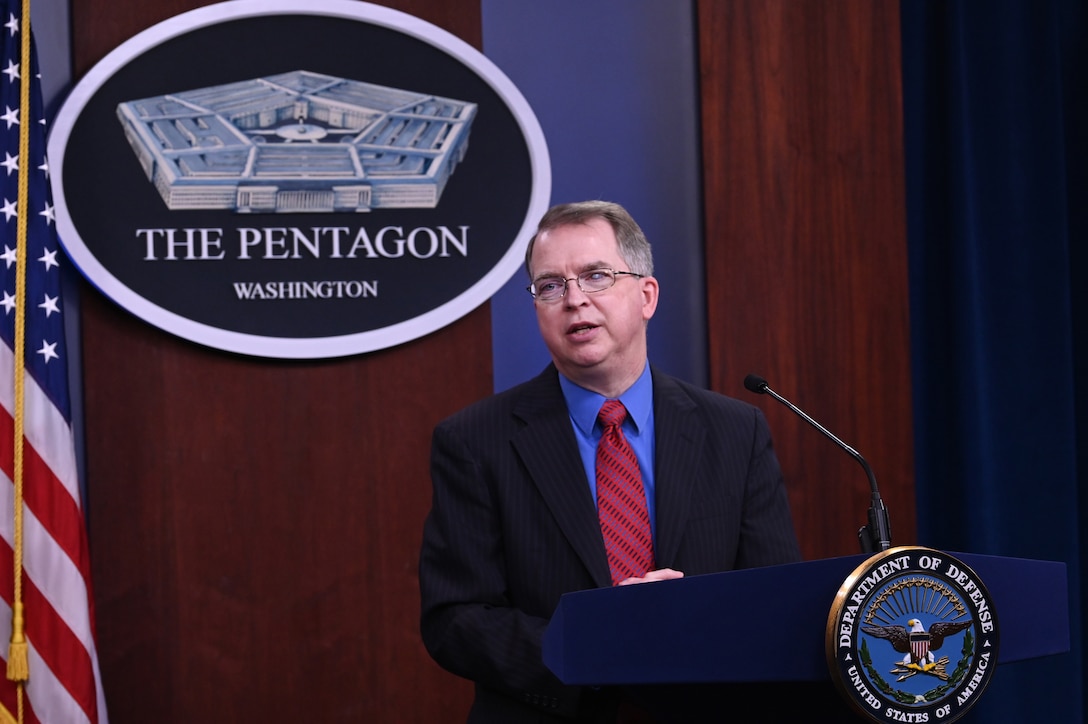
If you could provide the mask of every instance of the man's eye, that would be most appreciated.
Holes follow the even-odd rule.
[[[562,287],[562,283],[560,281],[553,279],[546,279],[537,283],[537,287],[538,293],[543,294],[553,293],[554,292]]]
[[[593,282],[600,281],[604,279],[608,276],[608,272],[601,270],[594,270],[596,271],[587,272],[583,277],[585,281]]]

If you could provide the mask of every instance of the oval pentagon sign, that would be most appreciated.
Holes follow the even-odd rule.
[[[322,358],[364,353],[416,339],[451,323],[485,302],[520,268],[526,244],[550,200],[550,164],[542,131],[526,101],[506,76],[477,50],[445,31],[407,14],[356,0],[232,0],[179,15],[138,34],[105,57],[74,87],[55,120],[48,146],[58,232],[68,255],[91,283],[120,306],[165,331],[213,348],[261,357]]]

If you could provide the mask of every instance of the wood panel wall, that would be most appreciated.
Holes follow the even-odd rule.
[[[898,0],[702,0],[698,3],[704,167],[706,267],[711,384],[715,389],[749,399],[765,409],[787,481],[802,549],[808,559],[859,553],[856,530],[865,523],[871,490],[863,468],[827,438],[768,396],[756,397],[742,388],[744,376],[753,372],[863,455],[871,465],[891,518],[893,544],[915,543],[914,481]]]
[[[112,724],[159,724],[272,722],[431,723],[463,720],[471,698],[471,685],[439,670],[420,643],[417,565],[422,522],[431,501],[427,457],[431,429],[441,417],[492,391],[489,305],[429,337],[380,352],[332,361],[284,362],[245,358],[187,343],[141,322],[88,287],[81,293],[89,522],[101,667]],[[77,78],[121,42],[157,22],[207,3],[188,0],[76,0],[72,8]],[[436,24],[479,47],[481,27],[478,5],[454,0],[387,3]]]
[[[101,665],[113,724],[204,722],[459,722],[468,708],[469,686],[430,663],[419,641],[416,566],[420,526],[429,502],[426,453],[430,430],[441,416],[491,392],[489,311],[486,305],[459,322],[421,340],[366,356],[319,362],[274,362],[206,350],[154,329],[84,287],[82,313],[90,527]],[[704,145],[709,343],[712,387],[743,398],[742,377],[756,371],[870,459],[891,512],[895,543],[913,542],[914,509],[899,69],[898,3],[892,0],[699,0],[698,6]],[[773,427],[805,553],[811,558],[854,553],[869,497],[864,473],[841,450],[768,398],[758,398]],[[206,3],[193,0],[75,0],[72,7],[77,78],[123,40],[159,21]],[[480,46],[479,4],[447,0],[383,2],[428,20]]]

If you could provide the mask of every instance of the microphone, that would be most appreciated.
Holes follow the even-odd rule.
[[[744,380],[745,389],[757,394],[768,394],[783,404],[842,448],[861,465],[867,475],[871,490],[871,505],[868,512],[868,525],[861,527],[858,532],[859,541],[863,553],[874,553],[888,549],[890,545],[890,525],[887,511],[881,498],[874,475],[868,463],[858,452],[837,437],[796,406],[770,388],[768,382],[763,378],[750,373]]]

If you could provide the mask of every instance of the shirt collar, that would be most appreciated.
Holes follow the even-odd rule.
[[[577,427],[586,435],[591,435],[600,409],[606,398],[598,393],[590,391],[577,385],[560,373],[559,380],[571,417]],[[619,398],[628,412],[628,421],[634,425],[635,430],[641,433],[646,428],[652,409],[652,377],[648,362],[641,375]]]

